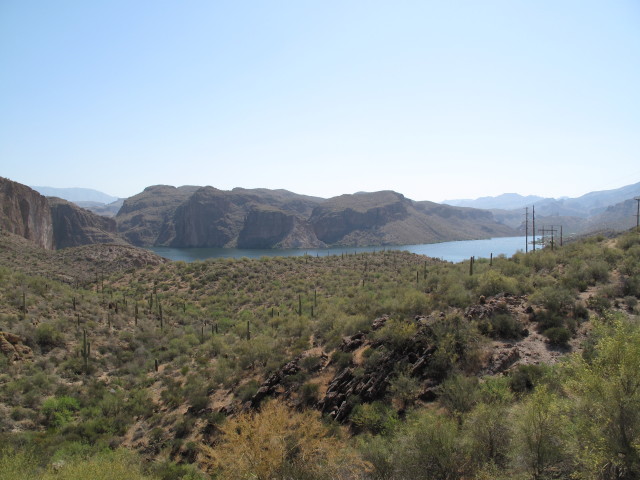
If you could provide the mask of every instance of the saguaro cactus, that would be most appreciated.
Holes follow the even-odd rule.
[[[81,354],[84,361],[84,367],[85,373],[88,373],[88,362],[90,354],[90,342],[87,341],[87,337],[86,330],[85,328],[83,331],[83,342]]]

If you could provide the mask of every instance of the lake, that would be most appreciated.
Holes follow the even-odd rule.
[[[401,250],[453,262],[459,262],[474,256],[478,258],[488,258],[492,253],[495,257],[501,254],[511,256],[519,250],[525,251],[525,236],[522,237],[503,237],[479,240],[461,241],[414,245],[377,247],[341,247],[318,249],[246,249],[224,248],[187,248],[153,247],[149,249],[153,252],[170,260],[190,262],[212,258],[254,258],[280,256],[301,256],[306,255],[317,256],[340,255],[344,253],[351,253],[375,252],[385,250]]]

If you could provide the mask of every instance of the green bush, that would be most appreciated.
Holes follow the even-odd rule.
[[[561,327],[554,327],[548,329],[543,332],[543,335],[547,337],[551,344],[559,346],[565,346],[571,338],[571,334],[567,328]]]
[[[392,431],[398,420],[395,410],[379,401],[368,404],[357,404],[350,415],[350,420],[359,430],[366,431],[375,434],[384,434]]]
[[[507,277],[494,270],[490,270],[482,275],[477,290],[477,294],[487,297],[496,295],[500,293],[515,294],[519,293],[520,290],[516,281],[514,278]]]
[[[522,335],[522,330],[519,323],[515,317],[508,313],[500,313],[478,323],[478,329],[483,334],[495,338],[502,338],[519,339]]]
[[[46,349],[64,345],[64,338],[62,332],[49,323],[42,323],[36,327],[35,334],[35,341],[41,348]]]
[[[512,371],[509,377],[509,384],[511,389],[516,393],[522,393],[533,390],[540,382],[547,372],[548,367],[541,365],[519,365],[516,369]]]
[[[41,412],[44,418],[44,424],[51,428],[58,428],[63,426],[71,421],[76,413],[80,408],[80,404],[75,398],[64,396],[60,397],[56,397],[45,400],[42,405]]]

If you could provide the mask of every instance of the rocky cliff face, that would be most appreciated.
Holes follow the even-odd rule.
[[[5,178],[0,177],[0,227],[25,238],[46,249],[54,249],[54,237],[53,224],[48,203],[46,198],[27,186],[14,182]]]
[[[380,228],[392,222],[402,221],[408,217],[411,204],[403,195],[392,192],[378,192],[369,194],[344,195],[328,200],[321,205],[315,208],[310,219],[318,239],[328,244],[344,244],[344,238],[354,238],[354,233],[359,232],[365,241],[371,244],[384,243],[384,235]]]
[[[171,186],[157,185],[148,187],[141,193],[125,200],[116,217],[119,232],[131,243],[138,246],[146,246],[167,244],[175,235],[172,221],[175,210],[201,187],[184,186],[178,188]]]
[[[316,236],[310,223],[294,214],[278,210],[254,209],[249,214],[245,220],[243,228],[239,235],[237,244],[238,248],[319,248],[325,246]]]
[[[116,223],[114,219],[100,216],[93,213],[65,200],[54,197],[48,197],[53,223],[55,248],[59,249],[84,245],[102,243],[125,243],[117,234]]]
[[[231,202],[225,192],[208,186],[200,189],[193,194],[184,204],[177,208],[174,216],[175,236],[170,242],[171,246],[194,247],[227,247],[234,246],[236,238],[242,226],[242,220],[244,213],[241,208]]]

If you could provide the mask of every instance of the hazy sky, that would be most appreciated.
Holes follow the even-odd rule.
[[[595,190],[615,188],[640,181],[640,4],[639,0],[459,1],[240,0],[228,1],[1,0],[0,5],[0,175],[28,185],[94,188],[116,196],[130,196],[153,184],[283,188],[299,193],[328,197],[357,191],[396,190],[415,200],[473,198],[509,192],[550,196],[577,196]]]

